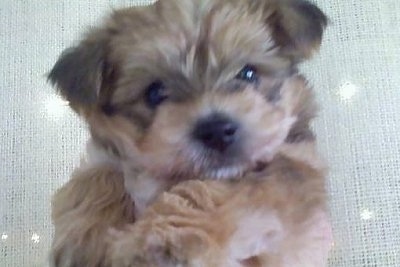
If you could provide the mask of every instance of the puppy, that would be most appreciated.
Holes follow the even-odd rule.
[[[150,6],[130,8],[115,11],[103,25],[89,31],[81,42],[63,53],[49,74],[49,79],[69,102],[72,109],[84,118],[89,127],[92,138],[88,150],[88,161],[74,172],[70,181],[54,195],[52,215],[55,231],[51,260],[54,266],[108,266],[112,263],[107,256],[107,230],[112,227],[117,228],[134,221],[162,192],[181,181],[203,177],[212,180],[244,179],[248,173],[262,169],[274,156],[282,143],[297,143],[315,139],[308,124],[315,114],[315,104],[305,81],[297,72],[297,64],[308,58],[318,49],[327,20],[324,14],[313,4],[302,0],[161,0]]]

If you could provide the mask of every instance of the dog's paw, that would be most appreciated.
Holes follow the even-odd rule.
[[[112,262],[112,266],[119,267],[162,267],[191,266],[190,262],[196,259],[199,253],[204,250],[206,244],[201,234],[185,229],[176,228],[170,225],[154,225],[143,223],[138,223],[127,227],[125,230],[119,231],[114,229],[109,231],[110,239],[110,257]]]
[[[146,261],[147,253],[147,249],[144,247],[143,236],[138,235],[134,230],[133,224],[132,226],[127,226],[124,230],[119,230],[112,228],[108,230],[109,237],[108,241],[109,245],[109,249],[108,253],[111,260],[112,266],[126,267],[135,266],[139,267],[150,266]]]

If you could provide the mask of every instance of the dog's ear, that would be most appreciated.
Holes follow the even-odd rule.
[[[65,99],[69,101],[70,105],[75,111],[79,112],[94,106],[98,102],[99,98],[100,92],[107,78],[112,71],[110,66],[107,62],[106,55],[107,51],[107,39],[104,34],[92,33],[78,45],[65,50],[61,55],[47,77],[51,83],[56,86]]]
[[[315,5],[305,0],[259,0],[268,3],[265,7],[265,12],[267,12],[266,20],[272,31],[273,37],[284,53],[293,58],[294,60],[299,61],[309,58],[320,46],[324,30],[328,22],[326,15]]]

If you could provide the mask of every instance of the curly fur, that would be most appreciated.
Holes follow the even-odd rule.
[[[53,196],[52,215],[55,231],[51,255],[51,266],[84,266],[93,267],[120,266],[181,266],[187,264],[192,266],[294,266],[295,254],[305,261],[312,246],[321,244],[311,240],[313,226],[324,225],[327,219],[316,220],[325,212],[325,194],[323,188],[323,175],[318,164],[318,158],[306,146],[313,147],[315,138],[310,128],[310,122],[316,114],[316,107],[311,89],[297,70],[298,63],[307,59],[319,48],[327,19],[316,6],[304,0],[161,0],[147,7],[133,7],[114,11],[103,24],[91,29],[78,44],[66,50],[60,57],[49,74],[49,79],[72,107],[88,124],[91,135],[88,160],[74,172],[70,180]],[[193,141],[191,133],[196,122],[217,112],[238,122],[242,133],[240,144],[227,154],[212,153]],[[162,80],[168,100],[157,108],[151,107],[145,101],[146,87]],[[235,78],[238,72],[247,64],[255,67],[259,75],[256,83],[246,83]],[[195,234],[175,234],[168,223],[175,227],[188,223]],[[165,222],[151,241],[143,233],[147,233],[158,219]],[[149,240],[158,246],[145,252],[157,257],[137,257]],[[266,231],[265,240],[259,240],[259,233]],[[166,240],[173,249],[164,250]],[[130,223],[127,232],[118,232]],[[309,246],[300,246],[306,241]]]
[[[113,237],[109,254],[114,266],[134,267],[149,266],[228,267],[241,266],[289,267],[296,266],[319,267],[325,266],[332,239],[326,208],[326,196],[324,178],[326,167],[316,151],[314,142],[304,142],[297,144],[283,145],[280,152],[265,170],[259,173],[254,173],[236,182],[226,182],[207,180],[202,181],[196,180],[181,183],[162,195],[155,203],[150,206],[141,219],[121,231],[112,233]]]

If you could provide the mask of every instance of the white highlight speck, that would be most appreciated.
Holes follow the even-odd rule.
[[[1,237],[1,241],[2,240],[4,241],[8,239],[8,235],[6,233],[2,233]]]
[[[358,89],[358,87],[352,83],[350,82],[346,82],[340,86],[338,90],[338,94],[341,99],[345,101],[347,101],[351,99],[357,93]]]
[[[64,100],[60,96],[56,95],[51,95],[45,99],[44,103],[46,111],[49,117],[54,119],[58,119],[62,117],[68,109],[69,102]]]
[[[368,209],[363,209],[360,214],[361,219],[364,220],[371,220],[374,216],[374,212],[373,212]]]
[[[33,233],[31,239],[34,243],[39,243],[40,241],[40,237],[37,233]]]

